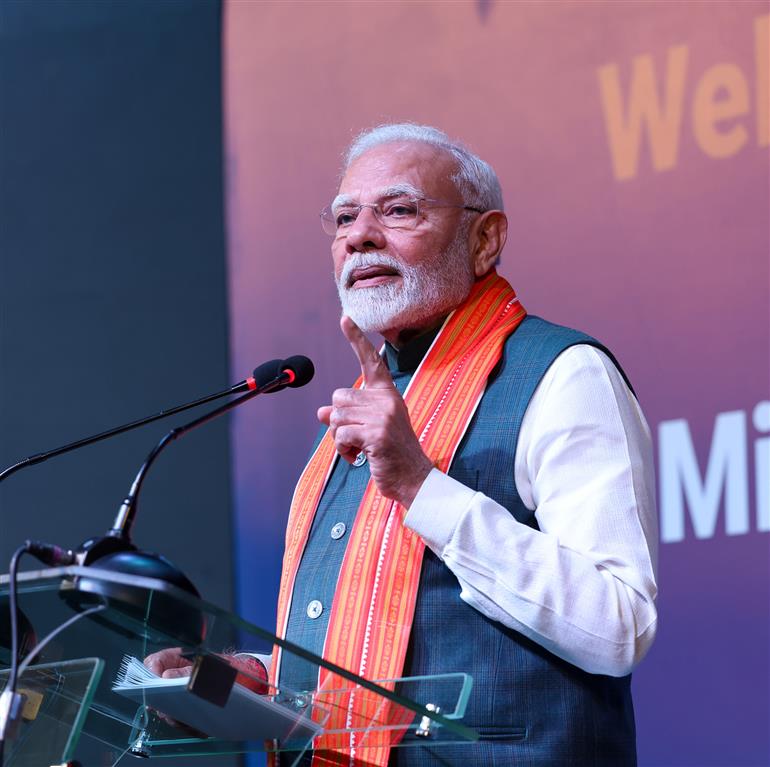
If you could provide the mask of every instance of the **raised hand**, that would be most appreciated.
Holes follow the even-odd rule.
[[[365,383],[365,389],[337,389],[332,395],[332,405],[319,408],[318,419],[330,427],[337,451],[350,464],[362,450],[367,457],[372,477],[382,494],[401,503],[408,508],[433,466],[421,447],[410,423],[408,411],[403,399],[393,384],[388,368],[368,338],[349,317],[342,316],[341,327],[359,361]]]

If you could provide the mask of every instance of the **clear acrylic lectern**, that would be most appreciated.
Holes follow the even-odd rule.
[[[474,741],[479,736],[461,722],[472,683],[468,674],[454,673],[429,678],[430,700],[411,700],[409,686],[418,682],[426,690],[425,680],[366,680],[341,669],[261,628],[162,581],[103,570],[73,566],[20,573],[17,590],[22,647],[28,650],[58,626],[81,615],[43,647],[19,677],[17,689],[25,695],[22,718],[5,748],[5,767],[48,767],[76,759],[84,765],[111,764],[127,753],[151,758],[259,751],[281,751],[281,765],[295,765],[307,749],[351,749],[365,761],[367,749],[415,747]],[[330,671],[327,689],[299,690],[261,688],[259,694],[239,676],[217,673],[221,655],[235,650],[269,654],[277,643],[284,652]],[[176,690],[174,705],[148,690],[129,697],[112,690],[126,655],[140,659],[167,647],[182,647],[202,670]],[[8,576],[0,576],[0,670],[0,684],[4,687],[10,662]],[[203,710],[203,721],[211,721],[212,733],[180,723],[179,703]],[[336,707],[367,713],[348,716],[346,728],[332,730],[325,725]]]

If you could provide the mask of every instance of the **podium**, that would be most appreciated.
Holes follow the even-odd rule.
[[[381,748],[417,748],[478,740],[478,733],[461,723],[473,680],[463,672],[428,677],[370,681],[329,663],[302,648],[163,581],[104,570],[72,566],[19,573],[17,585],[21,646],[26,652],[67,620],[69,624],[42,647],[19,676],[17,691],[25,694],[23,715],[5,746],[5,767],[53,767],[75,759],[85,766],[115,763],[124,754],[153,758],[267,751],[280,753],[280,765],[297,765],[309,749],[354,752],[361,761]],[[203,711],[211,711],[212,733],[185,726],[164,713],[159,698],[143,694],[131,698],[112,690],[125,656],[140,658],[169,647],[182,647],[199,670],[177,690]],[[323,671],[318,678],[329,680],[314,690],[263,687],[259,695],[247,689],[260,683],[242,686],[244,671],[233,672],[220,658],[235,651],[271,654],[274,645]],[[0,576],[0,685],[5,686],[10,662],[8,576]],[[332,712],[346,710],[345,727],[329,728]],[[413,700],[412,693],[419,689],[428,699]]]

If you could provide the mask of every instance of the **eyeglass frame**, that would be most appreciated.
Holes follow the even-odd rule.
[[[404,226],[386,222],[380,202],[372,203],[359,203],[355,205],[343,206],[346,210],[356,211],[354,220],[349,224],[348,228],[353,225],[364,208],[371,208],[376,219],[384,228],[410,230],[415,228],[420,217],[421,207],[424,203],[428,203],[428,207],[446,207],[472,211],[480,214],[487,211],[475,207],[437,199],[418,197],[406,197],[407,201],[416,205],[414,220],[414,226]],[[346,235],[340,233],[340,228],[337,224],[332,204],[328,204],[319,214],[322,230],[330,236],[338,238]],[[327,224],[335,229],[331,231],[327,228]],[[396,204],[399,198],[392,200]]]

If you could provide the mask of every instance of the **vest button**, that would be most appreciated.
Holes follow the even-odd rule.
[[[318,600],[312,600],[307,606],[306,612],[308,617],[312,619],[318,618],[321,614],[323,610],[323,604]]]
[[[335,540],[342,538],[346,531],[346,526],[344,522],[337,522],[331,529],[331,538]]]
[[[359,467],[366,463],[366,456],[363,451],[358,453],[352,465],[355,467]]]

